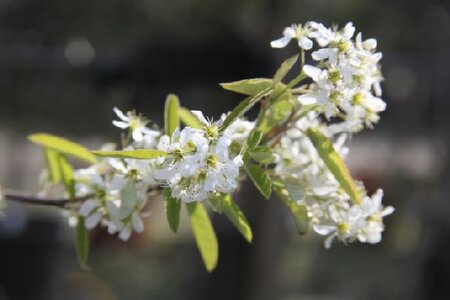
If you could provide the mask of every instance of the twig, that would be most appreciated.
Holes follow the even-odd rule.
[[[54,206],[64,208],[67,204],[72,203],[85,201],[94,195],[90,194],[80,197],[75,198],[71,200],[66,198],[55,199],[40,197],[31,194],[18,191],[10,190],[2,190],[1,193],[4,199],[14,201],[25,203],[33,204],[50,206]]]

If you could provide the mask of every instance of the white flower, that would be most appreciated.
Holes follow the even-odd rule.
[[[309,37],[311,30],[309,23],[306,23],[304,27],[300,24],[296,25],[294,24],[289,27],[286,27],[283,32],[283,37],[279,39],[275,40],[271,42],[271,48],[282,48],[286,47],[289,42],[293,39],[296,39],[300,48],[307,50],[312,49],[313,43]]]
[[[155,137],[159,135],[159,133],[146,127],[147,121],[141,116],[136,115],[134,112],[128,112],[126,116],[122,111],[115,107],[113,109],[117,116],[121,120],[117,121],[117,120],[112,121],[113,125],[119,128],[123,129],[127,129],[131,130],[132,134],[133,141],[139,143],[153,144]]]
[[[162,137],[160,141],[160,149],[168,152],[168,155],[161,160],[159,168],[154,171],[154,177],[170,187],[172,193],[172,197],[180,199],[185,202],[202,201],[208,198],[211,193],[217,192],[230,193],[237,188],[237,178],[239,175],[239,169],[243,163],[240,155],[230,157],[230,148],[232,141],[228,134],[219,134],[219,122],[207,121],[201,112],[197,111],[192,111],[205,126],[200,130],[187,127],[180,131],[176,130],[171,137]]]
[[[314,230],[319,234],[328,236],[325,240],[324,244],[327,249],[331,247],[332,242],[335,237],[337,237],[344,242],[350,242],[356,239],[357,234],[364,224],[364,220],[362,217],[361,210],[359,206],[355,205],[349,208],[339,208],[331,204],[328,209],[330,220],[330,224],[317,224],[313,225]]]

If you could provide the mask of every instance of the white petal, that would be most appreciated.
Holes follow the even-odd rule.
[[[330,248],[334,239],[336,235],[334,234],[333,234],[329,236],[325,239],[324,244],[325,248],[328,249]]]
[[[95,200],[92,199],[85,201],[81,206],[79,210],[80,215],[83,216],[87,216],[92,212],[94,208],[98,207],[98,202]]]
[[[142,131],[139,129],[137,129],[133,131],[132,136],[132,137],[135,142],[139,142],[143,141],[144,137]]]
[[[203,124],[208,125],[209,123],[206,119],[201,111],[197,110],[193,110],[191,111]]]
[[[314,66],[308,65],[304,65],[303,70],[305,73],[307,75],[313,79],[314,81],[318,81],[319,77],[320,73],[321,75],[322,70]]]
[[[129,127],[129,123],[121,121],[114,120],[113,122],[112,120],[112,124],[117,127],[123,129],[125,129]]]
[[[313,44],[313,42],[308,38],[304,36],[301,36],[298,42],[298,44],[302,49],[309,50],[312,48]]]
[[[140,233],[144,231],[144,224],[138,213],[134,212],[132,215],[132,224],[134,231]]]
[[[365,101],[366,106],[371,110],[375,112],[377,112],[384,111],[386,107],[386,103],[381,99],[376,97],[371,97]]]
[[[114,107],[113,110],[119,118],[123,121],[128,122],[129,120],[129,118],[120,110],[116,107]]]
[[[91,229],[93,229],[99,222],[102,216],[102,214],[101,212],[97,212],[91,215],[87,218],[86,217],[85,224],[86,228],[90,230]]]
[[[344,28],[344,34],[345,38],[349,39],[353,36],[355,31],[355,27],[354,27],[352,22],[350,22],[346,24]]]
[[[384,217],[393,213],[394,213],[395,210],[394,207],[390,206],[387,206],[387,207],[383,209],[381,216]]]
[[[272,48],[282,48],[286,47],[288,43],[289,43],[292,38],[288,36],[285,36],[281,38],[273,41],[272,40],[270,44]]]
[[[130,237],[132,232],[131,231],[130,227],[129,226],[125,226],[120,232],[118,237],[123,241],[127,241]]]
[[[337,230],[335,226],[325,225],[314,225],[313,228],[315,232],[321,235],[327,235]]]
[[[316,96],[312,95],[305,94],[298,97],[299,102],[303,105],[308,105],[315,104],[317,103],[317,99]]]

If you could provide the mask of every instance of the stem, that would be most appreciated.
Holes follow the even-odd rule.
[[[67,206],[70,203],[82,202],[92,197],[94,195],[90,194],[81,197],[77,197],[73,199],[64,198],[54,199],[42,197],[38,197],[31,194],[18,191],[10,190],[4,190],[1,194],[4,200],[8,200],[25,203],[41,205],[52,206],[63,208]]]

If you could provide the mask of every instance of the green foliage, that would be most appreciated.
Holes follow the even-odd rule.
[[[183,107],[180,107],[178,111],[179,116],[182,122],[186,125],[190,127],[199,129],[203,127],[204,125],[191,111]]]
[[[170,229],[175,233],[177,232],[179,225],[180,215],[181,201],[178,199],[173,198],[171,195],[171,189],[167,187],[166,187],[163,192],[163,197],[164,199],[166,216]]]
[[[249,150],[249,154],[252,159],[259,163],[264,164],[270,164],[274,162],[275,158],[275,157],[271,149],[265,146],[258,146]]]
[[[245,99],[236,106],[226,118],[220,128],[221,131],[223,131],[237,119],[241,117],[257,103],[264,97],[269,95],[271,93],[272,89],[269,87],[262,90],[256,94],[252,96],[250,96]]]
[[[34,143],[38,144],[46,148],[51,149],[57,152],[72,156],[79,159],[83,160],[89,163],[96,163],[96,157],[88,150],[84,147],[78,144],[63,138],[43,133],[29,135],[28,139]]]
[[[271,194],[272,189],[272,185],[271,180],[269,176],[261,167],[257,165],[254,165],[247,168],[247,172],[250,178],[254,184],[261,193],[266,199],[269,199]]]
[[[86,265],[89,252],[89,235],[84,223],[85,221],[84,217],[80,216],[79,215],[76,230],[76,247],[79,264],[82,269],[86,270],[90,270],[90,268]]]
[[[297,61],[299,56],[297,55],[294,56],[289,58],[282,63],[280,67],[276,72],[274,76],[273,83],[275,85],[281,81],[287,74],[295,64]]]
[[[292,178],[284,180],[279,177],[273,178],[273,186],[274,190],[278,197],[290,210],[294,219],[298,233],[300,234],[304,234],[308,231],[309,227],[310,219],[308,216],[306,207],[304,205],[300,205],[296,202],[304,199],[304,193],[299,184],[296,180]]]
[[[129,180],[124,189],[121,190],[121,199],[120,214],[120,218],[123,219],[129,217],[138,201],[137,196],[137,192],[135,183]]]
[[[192,227],[197,246],[201,255],[203,262],[208,272],[212,272],[215,268],[217,264],[218,258],[218,243],[217,238],[209,217],[206,210],[202,204],[197,202],[189,203],[188,202],[187,206]]]
[[[262,133],[258,130],[253,130],[249,135],[243,146],[241,153],[243,153],[243,160],[245,164],[247,164],[249,160],[250,156],[249,152],[259,144],[262,138]]]
[[[164,116],[165,134],[171,137],[176,128],[180,127],[179,110],[179,106],[180,106],[178,97],[177,96],[173,94],[169,94],[166,99],[165,106]]]
[[[253,235],[251,228],[244,214],[234,202],[231,196],[227,194],[223,194],[219,196],[220,200],[221,209],[225,214],[228,218],[239,231],[242,235],[249,243],[252,241]]]
[[[256,78],[252,79],[248,79],[227,83],[219,83],[224,89],[235,92],[241,94],[252,96],[256,95],[262,91],[268,89],[272,88],[273,83],[273,79],[263,78]]]
[[[273,103],[269,108],[266,113],[266,117],[262,119],[258,128],[264,133],[267,133],[275,127],[286,121],[291,115],[293,109],[293,105],[291,104],[289,100],[280,100]],[[286,91],[285,95],[290,98],[290,93]]]
[[[75,183],[74,176],[73,172],[74,172],[72,167],[65,157],[62,154],[58,154],[60,171],[62,175],[62,179],[70,199],[73,200],[75,197]]]
[[[105,157],[123,158],[138,159],[153,159],[161,157],[166,155],[168,154],[166,152],[152,149],[140,149],[139,150],[135,150],[113,151],[92,151],[92,153],[98,156]]]
[[[44,148],[44,153],[46,160],[47,167],[49,180],[53,183],[58,183],[62,181],[62,176],[59,161],[59,153],[53,150],[46,148]]]
[[[320,156],[323,160],[330,171],[334,176],[339,183],[342,188],[350,197],[355,203],[360,204],[362,203],[361,198],[355,183],[351,176],[349,171],[345,164],[339,155],[335,150],[330,140],[324,136],[321,132],[315,129],[308,129],[307,134],[310,139],[317,150]]]

